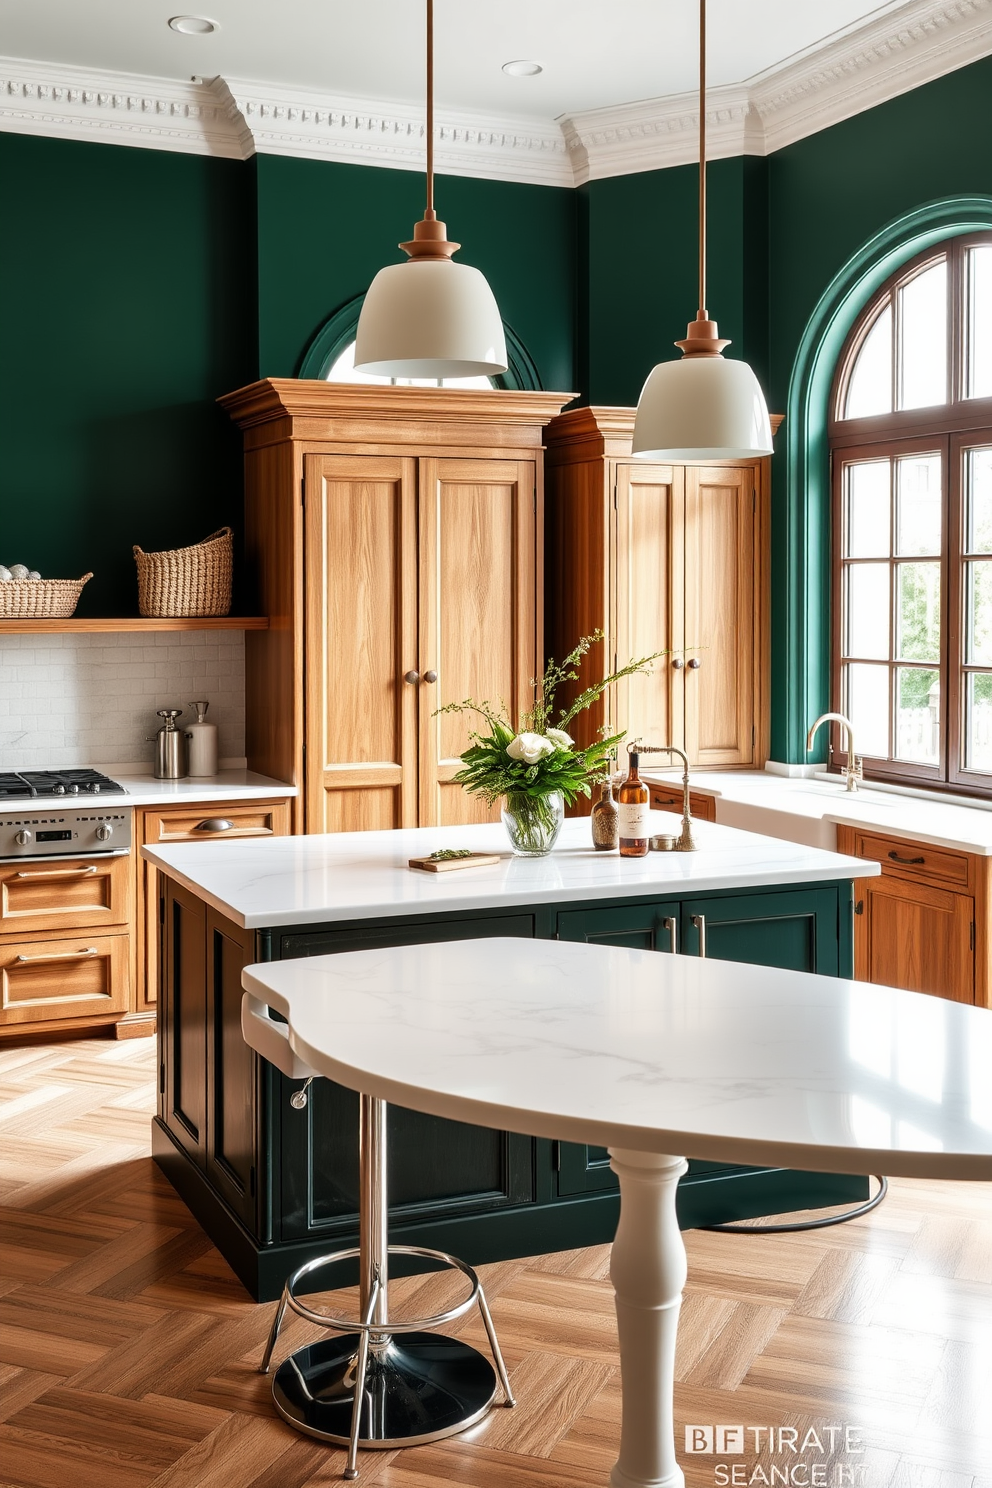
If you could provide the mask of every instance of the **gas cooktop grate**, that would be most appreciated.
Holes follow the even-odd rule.
[[[0,773],[0,800],[43,798],[57,798],[120,794],[126,794],[122,786],[94,769],[67,769],[61,770],[13,772]]]

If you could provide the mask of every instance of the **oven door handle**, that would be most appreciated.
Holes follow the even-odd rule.
[[[28,872],[20,871],[11,876],[16,879],[44,879],[77,876],[86,876],[95,875],[98,871],[96,864],[82,867],[57,870],[45,870],[37,872]]]
[[[58,961],[65,959],[80,959],[93,957],[100,954],[97,948],[90,947],[73,953],[58,953],[33,956],[17,955],[14,959],[17,964]]]

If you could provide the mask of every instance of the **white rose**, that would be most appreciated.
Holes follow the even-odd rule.
[[[549,728],[546,733],[546,737],[553,742],[556,747],[562,750],[568,750],[575,742],[564,730],[555,728]]]
[[[507,754],[513,759],[522,761],[530,765],[536,764],[539,760],[554,752],[556,747],[547,737],[531,732],[524,732],[514,738],[506,748]]]

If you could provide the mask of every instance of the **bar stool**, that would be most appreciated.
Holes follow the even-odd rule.
[[[479,1421],[494,1404],[498,1382],[507,1408],[515,1404],[482,1284],[473,1268],[449,1253],[425,1247],[388,1244],[386,1102],[364,1094],[360,1095],[359,1159],[360,1163],[359,1246],[322,1255],[301,1265],[286,1279],[259,1371],[266,1375],[287,1309],[339,1335],[300,1348],[279,1365],[272,1381],[273,1402],[281,1416],[302,1433],[349,1448],[343,1478],[358,1478],[358,1448],[390,1449],[430,1442],[464,1431]],[[388,1278],[390,1254],[424,1258],[461,1272],[468,1283],[469,1293],[447,1310],[426,1318],[399,1320],[389,1317]],[[275,1022],[257,999],[246,993],[242,1005],[242,1028],[246,1042],[290,1078],[307,1082],[290,1099],[295,1110],[306,1108],[311,1081],[320,1077],[290,1049],[285,1025]],[[342,1318],[308,1307],[296,1294],[323,1267],[358,1258],[361,1314],[357,1319]],[[461,1341],[433,1331],[478,1306],[496,1368],[479,1351]]]

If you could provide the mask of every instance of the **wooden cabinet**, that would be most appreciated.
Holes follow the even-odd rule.
[[[543,427],[568,399],[566,394],[354,386],[297,380],[268,380],[220,400],[245,433],[246,550],[271,627],[246,636],[247,749],[250,767],[303,785],[294,829],[316,832],[462,823],[490,817],[484,806],[451,783],[471,725],[466,716],[435,715],[439,706],[470,697],[504,699],[513,711],[530,704],[531,680],[543,665]]]
[[[136,808],[134,833],[137,846],[185,842],[210,841],[290,834],[291,828],[290,798],[258,801],[225,801]],[[159,968],[159,911],[158,870],[142,858],[138,852],[137,873],[140,900],[137,921],[136,953],[137,973],[133,1023],[143,1018],[153,1027],[157,1007]]]
[[[989,1006],[989,858],[869,831],[837,826],[837,850],[880,863],[883,875],[855,883],[855,977],[862,980]]]
[[[767,754],[768,701],[767,568],[769,461],[692,466],[645,463],[631,458],[634,409],[583,408],[560,414],[547,429],[547,641],[551,654],[562,655],[580,635],[603,629],[604,647],[591,653],[589,663],[607,670],[633,656],[669,651],[650,676],[630,678],[584,717],[583,743],[604,723],[655,743],[673,743],[685,749],[694,765],[712,769],[761,765]]]
[[[683,801],[683,793],[681,785],[670,785],[651,782],[649,786],[651,808],[676,813],[681,817]],[[690,813],[694,819],[714,822],[716,818],[715,799],[710,796],[690,790]]]

